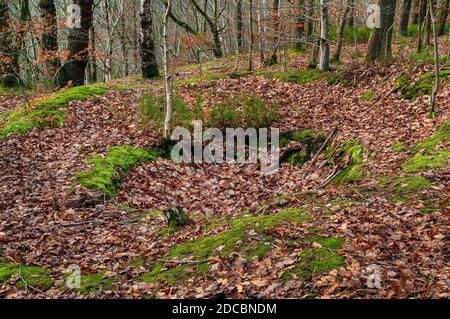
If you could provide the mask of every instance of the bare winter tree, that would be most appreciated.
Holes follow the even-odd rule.
[[[172,4],[171,0],[167,0],[165,4],[165,12],[163,20],[163,63],[164,67],[165,89],[166,111],[164,126],[164,137],[167,141],[170,137],[171,133],[171,124],[173,108],[172,77],[170,73],[169,66],[169,57],[168,34],[168,26],[170,14],[172,8]]]
[[[328,0],[321,0],[321,25],[320,48],[320,56],[319,69],[323,71],[328,71],[329,69],[330,52],[330,48],[328,36],[329,32],[329,23],[328,4]]]
[[[153,24],[152,3],[155,0],[143,0],[143,10],[141,14],[142,41],[141,48],[142,70],[142,74],[144,78],[150,78],[154,77],[159,76],[159,71],[156,58],[155,45],[153,28]]]
[[[66,86],[69,82],[75,85],[84,85],[86,67],[88,63],[88,54],[87,49],[89,46],[89,30],[92,25],[93,13],[92,8],[93,0],[76,0],[73,2],[81,8],[81,20],[80,27],[69,25],[67,30],[68,34],[68,45],[69,57],[67,62],[63,66],[59,74],[58,83],[61,87]]]
[[[400,10],[400,17],[398,29],[398,34],[404,36],[408,35],[408,28],[411,10],[412,4],[412,0],[403,0]]]
[[[368,51],[366,57],[366,61],[386,60],[391,58],[392,54],[392,41],[393,27],[395,15],[396,4],[396,0],[380,0],[379,2],[381,9],[381,28],[374,28],[369,44]]]

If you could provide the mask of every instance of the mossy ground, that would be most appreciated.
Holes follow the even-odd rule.
[[[321,245],[321,248],[310,248],[302,250],[295,268],[286,272],[282,277],[285,281],[296,277],[299,278],[309,279],[313,276],[338,268],[345,265],[345,260],[342,256],[338,254],[338,250],[342,248],[345,242],[344,238],[330,238],[312,237],[308,240],[312,243],[317,243]]]
[[[21,134],[25,134],[33,128],[52,127],[57,127],[63,124],[66,113],[67,104],[71,101],[82,101],[96,96],[105,94],[108,90],[113,88],[113,86],[105,84],[90,85],[74,87],[64,91],[52,94],[42,99],[34,101],[30,105],[25,104],[18,109],[7,113],[4,117],[0,126],[0,141],[4,139],[9,135]]]
[[[407,76],[403,75],[396,79],[396,83],[403,97],[403,98],[411,100],[415,99],[418,97],[426,95],[431,95],[433,88],[435,80],[435,72],[427,72],[421,76],[417,82],[413,83]],[[450,75],[450,70],[441,70],[440,75],[441,81],[448,82]]]
[[[18,279],[16,283],[17,287],[25,287],[26,284],[35,288],[42,288],[49,287],[53,284],[53,280],[52,280],[48,271],[41,267],[37,266],[29,266],[17,264],[13,264],[7,263],[5,259],[0,259],[0,286],[5,282],[9,280],[12,276],[19,275],[24,279]]]
[[[376,96],[374,92],[372,91],[368,91],[364,93],[361,96],[361,100],[366,101],[372,101]]]
[[[412,148],[412,156],[404,165],[404,172],[411,173],[432,169],[446,167],[448,164],[448,160],[450,157],[450,151],[445,149],[436,150],[436,147],[441,144],[448,144],[450,141],[450,119],[448,119],[438,129],[432,137],[418,144]]]
[[[111,287],[116,277],[109,277],[105,276],[106,272],[103,271],[89,275],[85,275],[81,274],[80,279],[80,288],[74,288],[74,291],[84,295],[88,295],[107,290]],[[69,289],[65,285],[59,288],[65,290]],[[66,274],[64,282],[68,279]]]
[[[232,252],[240,252],[249,259],[256,256],[262,256],[271,250],[270,239],[264,231],[281,224],[300,223],[311,219],[311,217],[299,210],[288,210],[274,214],[239,218],[231,221],[228,230],[213,236],[200,237],[188,242],[172,248],[164,259],[169,260],[182,260],[190,258],[200,263],[194,265],[190,264],[181,264],[169,269],[164,268],[165,262],[158,262],[151,271],[143,276],[142,280],[146,282],[161,281],[166,281],[171,285],[194,274],[199,275],[209,271],[209,264],[205,261],[216,253],[222,256],[227,256]],[[260,235],[261,239],[255,242],[250,240],[246,240],[248,232],[253,230]]]
[[[430,188],[432,186],[432,182],[426,178],[421,176],[405,176],[401,177],[384,177],[380,178],[380,184],[384,187],[388,187],[395,192],[409,191],[413,191]]]
[[[157,149],[150,152],[142,148],[127,145],[125,146],[120,146],[112,147],[106,156],[102,157],[93,157],[87,162],[94,166],[90,171],[79,174],[76,178],[80,184],[89,189],[100,190],[111,197],[115,195],[116,191],[120,186],[120,179],[124,172],[132,168],[141,162],[156,160],[156,159],[164,154],[164,151]]]
[[[401,141],[393,145],[392,150],[397,153],[399,153],[405,151],[407,148],[407,146],[405,142],[401,142]]]

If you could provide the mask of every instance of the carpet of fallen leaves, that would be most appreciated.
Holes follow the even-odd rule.
[[[402,100],[399,95],[389,93],[395,77],[402,73],[400,67],[360,65],[357,71],[361,80],[355,88],[328,85],[324,80],[301,85],[260,77],[248,77],[205,82],[180,87],[180,93],[187,101],[194,100],[199,92],[204,96],[205,108],[226,96],[245,92],[280,101],[283,117],[277,124],[283,131],[309,128],[325,132],[339,128],[338,142],[354,139],[371,149],[364,180],[341,186],[331,186],[318,190],[333,169],[323,166],[324,159],[320,157],[304,179],[304,169],[284,164],[275,176],[264,176],[252,165],[178,165],[163,159],[140,165],[130,171],[116,199],[81,208],[76,204],[99,194],[81,187],[73,180],[76,174],[89,168],[85,160],[94,155],[105,154],[111,146],[129,144],[151,148],[159,139],[157,131],[139,126],[139,97],[146,93],[145,88],[109,93],[94,100],[70,103],[66,122],[61,128],[34,130],[27,135],[11,137],[0,143],[0,245],[2,254],[13,263],[38,265],[50,270],[55,283],[47,290],[17,288],[13,279],[0,288],[0,297],[11,298],[125,298],[142,298],[155,293],[158,298],[210,298],[219,296],[241,298],[378,298],[386,297],[415,298],[450,298],[449,213],[446,206],[430,214],[423,214],[420,210],[426,200],[444,200],[448,194],[448,168],[422,173],[434,181],[432,189],[415,192],[416,198],[406,203],[393,201],[388,191],[379,190],[376,177],[398,175],[408,154],[392,152],[392,146],[401,140],[411,146],[432,135],[437,127],[449,116],[450,86],[445,86],[439,96],[438,108],[442,114],[436,119],[427,118],[429,97],[422,97],[412,101]],[[288,229],[276,227],[270,231],[275,238],[274,249],[262,258],[249,261],[238,254],[210,259],[211,268],[205,275],[195,276],[175,286],[140,282],[140,276],[151,269],[157,259],[163,257],[169,248],[199,236],[219,233],[221,229],[204,230],[205,220],[212,216],[230,218],[244,209],[265,214],[286,207],[305,208],[314,219]],[[288,250],[284,248],[312,227],[319,227],[318,236],[346,238],[346,244],[340,253],[345,257],[346,266],[307,280],[298,278],[288,281],[281,280],[283,273],[295,264],[300,251],[314,244],[301,243]],[[80,265],[83,275],[106,271],[105,276],[118,279],[107,290],[88,296],[59,288],[64,284],[63,275],[70,264]],[[170,207],[174,204],[180,205],[190,214],[203,217],[172,236],[159,237],[158,233],[164,226],[164,220],[134,221],[136,214]],[[383,276],[381,289],[368,289],[367,267],[371,265],[379,265]],[[378,98],[364,102],[359,96],[372,89]],[[132,269],[129,261],[145,256],[146,264]],[[145,86],[157,88],[160,82],[139,82]],[[303,68],[306,61],[299,58],[291,63]],[[11,107],[2,101],[0,111]]]

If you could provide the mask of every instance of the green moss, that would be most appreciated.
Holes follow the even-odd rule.
[[[271,246],[265,243],[269,240],[266,236],[265,240],[253,243],[245,238],[248,231],[252,230],[262,234],[265,230],[284,223],[300,223],[307,220],[310,220],[310,216],[305,215],[301,210],[289,210],[274,214],[250,217],[246,217],[235,219],[230,222],[230,229],[213,236],[201,237],[180,245],[173,247],[168,253],[165,259],[169,260],[174,259],[178,260],[183,259],[192,258],[197,261],[205,261],[216,253],[216,249],[221,248],[217,253],[223,256],[227,256],[234,251],[241,252],[249,258],[256,256],[262,256],[271,250]],[[209,271],[209,264],[205,262],[196,265],[186,264],[177,265],[170,269],[164,269],[164,262],[158,262],[151,271],[143,276],[142,281],[147,282],[165,280],[171,285],[192,275],[199,275]],[[241,243],[238,248],[238,242]]]
[[[396,83],[403,97],[403,98],[412,100],[418,97],[425,95],[431,95],[434,84],[435,78],[435,72],[426,72],[416,83],[412,83],[408,77],[404,75],[401,76],[396,79]],[[447,82],[450,75],[450,70],[442,70],[440,73],[440,77],[443,82]]]
[[[114,281],[114,277],[105,277],[105,272],[101,272],[90,275],[81,275],[80,282],[80,288],[76,288],[75,291],[79,292],[79,293],[87,295],[109,289]]]
[[[265,77],[272,78],[276,78],[284,82],[301,84],[305,84],[314,82],[320,80],[325,77],[325,73],[317,69],[303,69],[305,70],[300,70],[281,72],[255,72],[255,75],[261,75]]]
[[[413,191],[417,190],[430,188],[432,184],[427,178],[420,176],[405,176],[401,177],[386,177],[380,178],[380,184],[384,187],[388,187],[396,192],[409,191]]]
[[[402,142],[397,142],[399,143],[394,144],[392,148],[393,151],[397,153],[403,152],[404,151],[408,148],[407,147],[406,143]]]
[[[143,257],[138,257],[130,261],[129,266],[132,268],[138,268],[144,266],[146,262],[146,259]]]
[[[155,160],[164,153],[163,151],[158,149],[150,152],[142,148],[138,148],[131,146],[117,146],[111,148],[105,157],[94,157],[89,160],[88,163],[94,166],[90,171],[79,174],[76,179],[80,184],[87,188],[101,191],[110,196],[114,196],[117,190],[120,186],[120,179],[124,172],[132,168],[141,162]]]
[[[412,157],[405,163],[404,168],[405,172],[411,173],[431,169],[446,167],[448,163],[448,159],[450,158],[450,151],[446,150],[436,150],[437,146],[442,143],[450,143],[450,119],[448,119],[438,129],[432,137],[418,144],[412,148]]]
[[[67,104],[71,101],[82,101],[105,93],[112,87],[105,84],[96,84],[94,85],[73,87],[65,91],[55,93],[41,100],[35,101],[31,107],[26,104],[22,106],[17,110],[12,111],[6,114],[5,118],[0,128],[0,141],[10,134],[25,134],[33,128],[52,127],[57,127],[63,124],[65,116],[67,112]]]
[[[375,97],[375,93],[372,91],[368,91],[364,93],[361,96],[361,100],[366,101],[370,101],[374,99]]]
[[[204,75],[192,78],[180,80],[175,81],[175,85],[179,86],[186,85],[194,85],[204,81],[216,81],[225,78],[227,75],[224,73],[209,73]]]
[[[450,157],[450,151],[439,150],[428,154],[422,154],[418,153],[408,160],[404,167],[405,172],[412,173],[427,170],[446,167],[448,164],[448,160]]]
[[[288,159],[288,163],[297,166],[301,166],[312,158],[313,155],[318,151],[325,141],[327,137],[323,133],[307,129],[300,131],[287,133],[283,134],[280,138],[280,146],[283,147],[287,146],[290,142],[296,142],[300,143],[305,146],[305,150],[303,152],[292,154]]]
[[[321,245],[321,248],[310,248],[302,250],[299,256],[299,260],[295,268],[286,272],[282,277],[285,281],[291,279],[294,277],[309,279],[314,275],[318,275],[345,265],[345,260],[337,251],[342,248],[345,242],[344,238],[331,238],[313,237],[308,240],[312,243],[317,243]]]
[[[0,286],[5,282],[15,275],[20,275],[26,282],[29,285],[36,288],[49,287],[53,284],[53,282],[48,271],[41,267],[37,266],[29,266],[17,264],[12,264],[6,263],[6,260],[2,259],[4,260],[0,260]],[[19,278],[15,284],[19,287],[25,287],[24,281]]]
[[[364,158],[365,148],[353,140],[351,140],[344,144],[333,156],[333,158],[329,158],[330,161],[335,162],[340,160],[351,159],[351,163],[333,179],[333,182],[337,184],[341,184],[360,179],[363,177],[362,168],[364,165]]]

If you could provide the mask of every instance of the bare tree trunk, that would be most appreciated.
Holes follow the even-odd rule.
[[[429,11],[426,8],[427,12],[425,20],[425,28],[424,32],[423,45],[426,46],[430,45],[431,26],[431,19]],[[429,4],[427,7],[429,8]],[[426,1],[428,0],[424,0]]]
[[[350,28],[354,28],[355,26],[355,0],[350,0],[350,8],[351,8],[349,13],[347,17],[347,24]]]
[[[403,36],[407,36],[408,34],[408,29],[410,13],[411,12],[412,0],[403,0],[402,7],[401,6],[400,20],[398,30],[398,34]]]
[[[141,24],[143,37],[142,38],[141,50],[142,70],[142,74],[144,78],[150,78],[154,77],[159,76],[159,71],[156,59],[155,46],[154,40],[153,25],[152,0],[144,0],[143,5],[143,10],[141,14]],[[172,5],[166,5],[170,8]]]
[[[96,36],[95,31],[95,27],[93,24],[89,30],[89,40],[90,44],[89,45],[92,49],[93,54],[91,55],[88,66],[87,82],[90,84],[97,82],[97,65],[95,53],[96,53],[96,42],[95,38]]]
[[[171,0],[167,0],[167,2],[165,5],[165,12],[163,20],[163,60],[165,80],[165,86],[166,108],[166,112],[164,124],[164,139],[169,140],[171,133],[171,124],[173,108],[173,96],[172,77],[170,73],[168,57],[169,53],[168,42],[168,23],[172,6]]]
[[[12,60],[11,63],[5,63],[5,59],[9,59],[14,57],[14,50],[12,42],[12,37],[8,31],[9,26],[8,23],[9,15],[8,4],[6,0],[0,0],[0,66],[0,85],[6,87],[10,87],[14,86],[18,84],[18,69],[16,69],[17,65]]]
[[[304,12],[305,0],[298,0],[297,9],[298,7],[297,20],[296,33],[297,39],[296,43],[295,48],[300,51],[302,48],[303,43],[303,39],[305,32],[305,27],[304,25],[305,21]]]
[[[392,37],[394,20],[395,16],[396,0],[380,0],[381,14],[381,28],[376,28],[373,30],[371,38],[369,42],[368,52],[366,56],[366,61],[374,61],[379,60],[381,61],[390,59],[392,55]]]
[[[438,36],[442,36],[445,32],[445,27],[447,20],[449,12],[449,8],[450,0],[441,0],[441,8],[440,12],[439,23]]]
[[[429,9],[429,13],[432,24],[434,39],[434,44],[435,66],[435,84],[432,92],[431,101],[431,108],[430,113],[433,118],[436,113],[436,106],[437,96],[439,92],[440,88],[440,64],[439,49],[438,36],[436,28],[436,21],[434,13],[433,2],[432,0],[428,0]]]
[[[237,42],[239,52],[242,49],[243,45],[243,17],[242,4],[242,0],[237,0],[236,3],[236,26]]]
[[[321,28],[320,51],[321,53],[320,58],[319,69],[323,71],[328,71],[329,69],[330,52],[330,48],[328,36],[329,32],[329,25],[328,4],[328,0],[321,0]]]
[[[253,23],[253,0],[249,0],[249,43],[248,62],[248,71],[253,71],[254,67],[253,66],[253,58],[254,42]]]
[[[428,0],[418,0],[418,33],[417,48],[417,52],[421,51],[423,47],[423,38],[424,20],[426,13],[426,7],[427,3],[425,2]]]
[[[336,62],[340,60],[341,50],[342,52],[343,41],[343,37],[347,19],[347,17],[351,9],[352,1],[354,0],[348,0],[347,5],[345,6],[339,27],[339,32],[338,30],[336,49],[335,53],[333,56],[332,61]]]
[[[93,13],[92,8],[93,0],[73,0],[74,4],[79,5],[81,10],[81,27],[68,28],[68,50],[70,55],[67,63],[62,68],[59,74],[59,86],[65,86],[70,82],[74,85],[83,85],[84,83],[86,67],[88,62],[87,54],[86,50],[89,45],[89,30],[92,25]]]
[[[273,65],[278,63],[278,49],[280,37],[279,30],[280,23],[279,10],[280,0],[273,0],[272,15],[273,22],[274,42],[274,46],[273,51],[269,58],[268,59],[265,64],[268,65]]]

